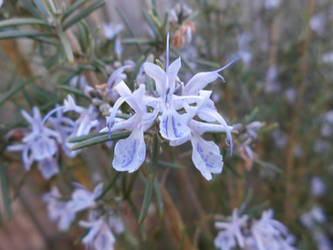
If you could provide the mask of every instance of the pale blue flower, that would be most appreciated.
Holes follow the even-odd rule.
[[[67,231],[74,220],[75,218],[75,212],[69,207],[67,202],[66,201],[62,201],[62,198],[57,187],[53,186],[50,192],[44,195],[43,194],[43,199],[47,204],[47,209],[50,220],[55,221],[59,221],[58,223],[58,227],[60,231]]]
[[[22,115],[29,124],[32,131],[26,135],[23,139],[21,144],[9,146],[6,150],[13,151],[22,151],[22,158],[23,164],[26,170],[30,170],[31,166],[34,161],[39,162],[38,167],[42,174],[45,179],[48,179],[54,175],[58,172],[58,167],[54,158],[56,156],[58,149],[57,145],[57,141],[61,142],[59,133],[45,126],[45,118],[42,120],[39,109],[36,107],[33,108],[33,116],[30,116],[24,109],[21,113]]]
[[[263,212],[261,218],[257,220],[252,223],[251,231],[252,235],[255,240],[258,250],[292,250],[297,249],[292,246],[293,242],[293,236],[288,233],[288,229],[280,222],[274,219],[273,218],[273,211],[270,209]]]
[[[301,215],[300,219],[302,224],[309,229],[313,228],[316,224],[321,224],[327,221],[326,216],[324,212],[321,207],[317,206],[315,206],[311,208],[311,210]]]
[[[227,65],[215,71],[198,73],[192,77],[182,90],[180,95],[176,95],[177,85],[180,81],[177,75],[181,67],[181,60],[179,58],[169,65],[169,42],[167,42],[166,61],[166,71],[157,65],[148,62],[144,63],[143,68],[146,74],[154,80],[156,89],[153,97],[146,94],[144,85],[140,85],[140,87],[132,93],[131,91],[123,81],[119,82],[114,88],[120,96],[111,110],[111,114],[107,119],[108,128],[101,130],[111,132],[124,129],[132,132],[129,137],[118,142],[115,147],[114,154],[113,166],[116,170],[133,172],[139,168],[145,160],[146,150],[146,146],[144,140],[144,132],[151,127],[157,117],[159,120],[159,131],[161,136],[168,141],[171,146],[178,146],[190,140],[193,146],[193,150],[192,159],[196,167],[208,181],[212,178],[211,173],[221,173],[223,165],[223,160],[218,147],[215,143],[204,140],[201,136],[203,133],[211,131],[225,132],[232,148],[231,126],[230,128],[223,118],[217,111],[212,100],[210,99],[211,91],[203,90],[209,83],[219,78],[225,79],[218,73],[233,63],[233,61]],[[116,115],[120,107],[125,101],[135,112],[128,120],[116,119]],[[197,116],[204,122],[199,122],[193,119]],[[180,110],[185,110],[185,112],[180,112]]]
[[[67,141],[70,139],[76,137],[87,135],[95,128],[99,125],[97,109],[91,105],[87,108],[84,108],[76,104],[72,96],[68,95],[64,102],[63,106],[58,106],[53,110],[48,113],[51,114],[56,113],[56,117],[49,116],[50,121],[54,127],[60,134],[60,140],[64,151],[69,157],[73,157],[77,155],[80,151],[72,151],[71,149],[74,144]],[[75,121],[63,115],[67,112],[76,112],[79,116]]]
[[[220,230],[217,236],[214,241],[215,247],[222,250],[228,250],[232,249],[237,246],[241,247],[242,249],[245,245],[246,237],[243,233],[242,230],[247,224],[248,216],[246,215],[239,216],[238,211],[239,210],[235,209],[233,211],[232,217],[230,222],[217,222],[215,223],[215,227]]]
[[[280,5],[282,0],[265,0],[264,5],[264,6],[267,10],[271,10],[276,8],[280,6],[278,5]]]
[[[82,211],[88,208],[94,207],[96,204],[96,199],[101,195],[103,187],[103,184],[101,183],[96,186],[93,192],[90,191],[81,185],[76,183],[75,185],[76,187],[75,191],[72,194],[71,199],[68,203],[69,208],[74,212],[76,213],[77,212]]]
[[[157,112],[147,112],[147,102],[148,100],[145,95],[145,86],[140,84],[140,87],[132,93],[125,83],[122,80],[115,88],[120,97],[114,105],[108,118],[108,127],[101,131],[107,131],[111,132],[125,129],[131,131],[131,133],[129,137],[125,139],[119,140],[115,146],[114,153],[114,158],[112,164],[115,169],[119,171],[123,171],[134,172],[140,167],[145,159],[146,151],[146,146],[144,140],[144,131],[150,128],[157,116]],[[119,120],[116,122],[115,117],[121,105],[126,102],[135,112],[128,120]]]
[[[84,237],[82,241],[88,249],[99,250],[113,250],[115,242],[115,237],[111,229],[112,229],[117,233],[122,233],[124,229],[122,222],[119,217],[116,217],[112,215],[108,219],[101,217],[97,219],[91,218],[90,221],[80,221],[79,224],[82,227],[89,229],[88,234]],[[90,217],[93,217],[90,213]]]
[[[319,177],[316,176],[311,179],[311,192],[313,196],[317,197],[321,197],[325,192],[325,190],[326,188],[324,183],[320,177]]]
[[[111,40],[115,38],[123,29],[124,28],[122,24],[118,23],[119,24],[113,23],[103,23],[103,27],[104,35],[106,39]]]

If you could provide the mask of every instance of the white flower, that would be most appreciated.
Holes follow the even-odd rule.
[[[324,54],[323,53],[322,59],[323,63],[333,63],[333,52],[328,52]]]
[[[30,170],[32,163],[35,161],[39,162],[38,166],[44,178],[48,179],[58,172],[58,167],[54,159],[54,157],[58,151],[57,144],[57,140],[60,141],[60,137],[59,133],[46,127],[43,120],[41,118],[40,112],[38,108],[34,106],[33,111],[33,116],[31,116],[24,110],[21,112],[26,121],[30,124],[31,132],[24,137],[21,144],[9,146],[6,150],[13,151],[22,151],[22,156],[23,164],[26,170]]]
[[[160,135],[167,140],[171,146],[178,146],[190,140],[193,146],[193,150],[192,159],[196,167],[208,181],[212,178],[211,173],[218,173],[222,172],[223,162],[218,146],[201,138],[202,133],[213,131],[226,132],[229,141],[232,149],[231,127],[229,127],[223,118],[217,111],[212,100],[210,100],[211,91],[203,90],[207,85],[218,78],[225,79],[218,73],[233,63],[233,61],[227,65],[217,70],[209,72],[202,72],[193,76],[181,91],[181,95],[176,95],[180,81],[177,75],[181,67],[181,60],[179,58],[169,65],[169,42],[167,42],[166,61],[166,70],[152,63],[146,62],[143,66],[145,73],[154,80],[156,91],[155,96],[148,96],[145,92],[145,87],[142,85],[132,93],[125,83],[121,81],[114,88],[120,96],[114,105],[108,118],[108,128],[101,130],[111,132],[124,129],[132,131],[129,137],[118,142],[115,147],[113,166],[116,170],[133,172],[139,168],[145,159],[146,147],[144,140],[144,133],[154,122],[158,115]],[[129,119],[125,120],[115,119],[116,114],[121,106],[125,101],[135,112]],[[203,122],[195,121],[198,116]]]
[[[325,222],[326,220],[326,216],[321,207],[317,206],[313,206],[311,210],[301,215],[300,219],[303,225],[309,229],[313,228],[314,227],[316,223],[318,223],[320,224]]]
[[[82,211],[88,208],[90,208],[96,205],[95,200],[101,195],[103,187],[103,184],[101,183],[96,186],[93,192],[90,191],[81,185],[76,183],[76,188],[72,195],[71,199],[68,203],[68,205],[72,211],[77,212]]]
[[[96,128],[99,124],[97,117],[98,114],[94,106],[90,105],[87,109],[77,105],[74,100],[72,96],[68,95],[64,102],[63,106],[56,107],[55,109],[49,112],[49,114],[56,112],[56,117],[49,116],[50,121],[54,127],[60,135],[60,141],[62,145],[64,151],[69,157],[73,157],[77,155],[80,151],[72,151],[71,147],[75,144],[67,141],[72,138],[81,136],[88,135],[92,129]],[[79,116],[75,121],[63,115],[66,112],[76,112]]]
[[[251,230],[252,235],[256,242],[258,250],[291,250],[296,249],[292,245],[293,241],[293,237],[289,234],[287,228],[280,222],[274,219],[273,218],[273,210],[267,210],[263,212],[261,219],[254,221],[252,225]]]
[[[218,234],[214,241],[215,247],[216,247],[222,250],[228,250],[233,248],[237,246],[237,245],[242,248],[246,245],[245,244],[246,237],[242,232],[242,228],[246,226],[247,224],[248,217],[247,215],[243,215],[239,217],[237,209],[233,210],[232,218],[230,222],[217,222],[215,223],[215,227],[221,230]]]
[[[131,133],[129,137],[125,139],[119,140],[114,149],[114,158],[112,164],[115,169],[119,171],[123,171],[134,172],[140,167],[145,159],[146,151],[146,146],[144,140],[144,133],[153,123],[157,116],[157,112],[147,112],[147,101],[149,101],[144,94],[145,94],[145,86],[140,84],[140,87],[132,93],[125,83],[121,81],[114,87],[120,96],[111,111],[110,117],[108,119],[108,128],[101,131],[109,130],[111,132],[125,129],[131,131]],[[125,102],[134,110],[135,114],[128,119],[115,122],[115,117],[120,107]]]
[[[62,198],[60,194],[58,189],[56,187],[52,187],[50,192],[46,194],[43,196],[43,200],[47,203],[48,217],[49,215],[50,220],[54,221],[59,220],[58,227],[60,231],[65,231],[69,229],[70,225],[73,221],[75,218],[75,212],[69,207],[67,202],[63,201],[61,201]]]
[[[80,221],[79,224],[81,227],[88,228],[89,230],[88,234],[84,237],[82,241],[88,249],[101,250],[114,250],[115,237],[111,229],[112,229],[117,233],[122,233],[124,229],[122,222],[119,217],[110,216],[108,220],[106,220],[102,217],[88,221]]]
[[[329,238],[320,230],[314,230],[313,235],[314,238],[317,243],[318,250],[332,250],[333,247],[331,242]]]
[[[316,32],[320,35],[324,34],[325,30],[325,15],[322,13],[318,13],[320,14],[316,14],[311,17],[309,24],[312,30]]]
[[[248,33],[243,33],[238,37],[237,41],[238,45],[238,55],[244,64],[247,69],[250,65],[253,57],[252,54],[251,50],[249,48],[249,44],[251,40],[251,35]]]
[[[315,176],[315,177],[312,178],[311,183],[311,191],[312,195],[316,197],[320,197],[324,194],[325,190],[325,185],[321,178]]]
[[[281,4],[281,0],[265,0],[264,5],[267,10],[271,10],[276,8]]]
[[[106,39],[111,40],[115,38],[123,29],[124,28],[122,24],[107,23],[103,23],[103,27],[104,35]]]
[[[270,66],[266,74],[266,82],[267,82],[265,86],[265,92],[268,93],[273,93],[280,92],[281,89],[281,85],[279,81],[278,80],[278,70],[276,66]]]

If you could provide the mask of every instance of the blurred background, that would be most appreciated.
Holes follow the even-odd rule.
[[[20,112],[21,108],[30,111],[35,104],[45,113],[61,100],[77,83],[72,81],[74,75],[84,75],[90,86],[105,83],[109,74],[127,60],[138,61],[142,55],[162,60],[165,43],[164,31],[170,31],[172,48],[171,58],[182,57],[183,69],[180,75],[184,82],[197,72],[217,69],[238,55],[239,59],[234,65],[223,72],[226,83],[218,81],[210,85],[216,105],[230,125],[234,125],[238,132],[234,135],[235,153],[231,158],[228,150],[223,151],[225,164],[223,173],[210,182],[203,179],[190,163],[191,147],[186,145],[174,152],[182,169],[169,169],[165,184],[181,216],[188,235],[198,249],[214,249],[213,241],[216,234],[213,224],[217,215],[229,216],[233,208],[240,208],[257,218],[264,209],[273,208],[276,218],[286,224],[295,237],[299,249],[331,250],[333,235],[333,198],[330,192],[333,188],[333,39],[333,2],[329,0],[233,0],[143,1],[125,0],[119,1],[105,0],[105,4],[83,17],[89,29],[90,43],[85,45],[80,33],[80,27],[71,27],[69,37],[78,36],[78,44],[71,43],[75,59],[74,63],[68,63],[60,47],[47,42],[48,36],[21,34],[26,29],[49,33],[46,27],[15,27],[18,34],[3,33],[11,29],[0,25],[0,114],[1,154],[0,159],[1,201],[0,250],[51,249],[85,249],[81,244],[72,244],[83,233],[75,228],[66,234],[59,233],[55,223],[48,220],[45,205],[40,197],[53,183],[66,181],[67,175],[47,182],[41,178],[36,169],[26,173],[22,165],[20,156],[6,152],[6,146],[21,135],[18,128],[25,127]],[[166,222],[157,215],[156,206],[152,206],[145,222],[147,238],[143,240],[135,223],[135,217],[128,204],[123,203],[121,209],[128,231],[120,240],[117,249],[176,249],[171,239],[173,234],[167,230]],[[97,165],[111,166],[109,155],[100,153],[100,146],[93,146],[78,158],[67,160],[64,164],[70,171],[70,176],[91,187],[91,180]],[[4,0],[0,13],[1,20],[16,17],[33,17],[34,3],[48,1]],[[140,204],[143,196],[142,184],[135,182],[134,203]],[[60,9],[76,2],[68,0],[58,0],[57,5]],[[114,29],[107,30],[103,24],[121,27],[117,33]],[[155,28],[164,21],[168,23],[165,30]],[[312,215],[316,224],[306,223]],[[164,158],[170,159],[169,152],[165,151]],[[161,178],[166,175],[164,170],[159,173]],[[89,7],[91,3],[87,2],[81,8]],[[224,140],[215,138],[223,144]]]

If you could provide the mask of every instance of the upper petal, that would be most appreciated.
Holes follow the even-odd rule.
[[[152,78],[155,81],[156,89],[159,94],[159,95],[163,95],[165,93],[167,86],[165,86],[166,84],[166,74],[164,70],[160,67],[152,63],[147,62],[143,64],[144,70],[148,76]]]
[[[221,78],[224,82],[224,80],[223,76],[218,73],[220,72],[227,68],[231,65],[236,61],[238,60],[237,56],[224,66],[214,71],[207,72],[203,72],[195,74],[185,86],[183,92],[185,94],[197,94],[199,90],[203,89],[204,88],[210,83],[214,81],[218,78]]]
[[[169,67],[167,73],[168,80],[168,84],[170,89],[170,94],[174,94],[173,93],[175,89],[175,82],[177,78],[178,73],[181,67],[181,61],[180,57],[174,61]]]
[[[209,72],[201,72],[194,75],[185,86],[183,90],[183,92],[185,95],[196,94],[210,83],[216,80],[216,79],[221,76],[218,73],[218,71],[213,71]]]

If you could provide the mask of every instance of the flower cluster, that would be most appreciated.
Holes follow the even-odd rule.
[[[294,237],[288,233],[287,228],[280,222],[274,219],[273,218],[273,210],[268,210],[264,211],[260,219],[250,221],[247,215],[239,215],[238,210],[234,209],[231,220],[228,222],[216,222],[215,224],[216,228],[220,230],[214,242],[217,249],[226,250],[234,249],[237,247],[248,250],[291,250],[295,249],[293,246]]]
[[[55,187],[52,188],[50,192],[44,195],[43,198],[47,205],[48,214],[50,219],[54,221],[58,221],[58,228],[62,231],[67,231],[72,223],[75,219],[77,213],[90,209],[88,217],[88,221],[79,221],[80,226],[89,230],[82,241],[88,248],[97,250],[104,249],[114,249],[113,246],[115,242],[115,238],[113,231],[116,233],[121,233],[125,230],[121,218],[113,214],[111,209],[102,209],[103,203],[99,204],[98,199],[102,193],[103,183],[96,186],[93,192],[88,190],[79,184],[75,184],[76,188],[72,194],[71,199],[67,200],[61,197],[59,190]]]
[[[141,166],[145,159],[146,153],[146,147],[144,139],[144,132],[148,130],[158,118],[159,122],[159,132],[162,138],[168,141],[170,146],[178,146],[190,140],[193,148],[192,159],[195,166],[207,180],[212,179],[212,173],[221,173],[223,166],[223,160],[219,148],[214,142],[203,139],[202,134],[206,132],[225,132],[232,148],[231,128],[226,122],[216,109],[213,102],[210,97],[213,91],[203,90],[208,84],[219,78],[224,78],[218,73],[234,62],[232,62],[224,67],[214,71],[197,73],[185,85],[178,77],[178,73],[181,67],[181,59],[179,58],[169,65],[168,61],[169,51],[167,42],[166,61],[166,70],[152,63],[146,62],[143,66],[146,75],[153,79],[155,83],[155,91],[150,95],[146,90],[146,86],[142,83],[137,89],[132,92],[123,80],[121,81],[113,88],[120,96],[113,106],[110,110],[110,116],[107,117],[107,127],[101,131],[113,133],[112,132],[125,129],[132,132],[128,138],[120,140],[115,146],[114,152],[113,167],[119,171],[123,171],[134,172]],[[123,103],[127,103],[135,113],[128,119],[115,118]]]
[[[42,175],[46,180],[58,173],[58,165],[57,161],[59,154],[58,143],[69,158],[77,155],[79,151],[72,151],[71,148],[74,144],[67,142],[71,138],[89,134],[92,129],[96,128],[99,123],[97,119],[97,112],[93,106],[89,106],[87,109],[77,105],[72,97],[68,96],[63,105],[59,106],[52,110],[42,119],[39,109],[36,107],[33,108],[33,114],[31,117],[24,109],[21,113],[30,126],[31,132],[25,135],[22,141],[22,144],[12,145],[6,149],[10,151],[22,151],[22,158],[23,164],[26,170],[30,170],[31,166],[34,161],[38,162],[38,167]],[[75,112],[79,117],[75,120],[71,119],[64,114],[68,112]],[[52,128],[47,127],[46,124],[49,120]],[[51,117],[55,113],[57,117]]]

